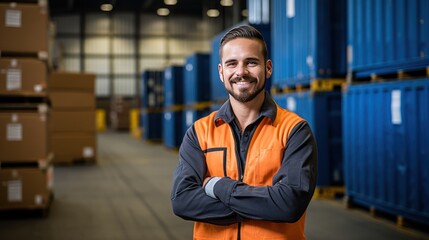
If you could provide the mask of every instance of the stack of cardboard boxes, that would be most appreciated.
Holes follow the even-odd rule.
[[[49,112],[46,87],[48,68],[48,31],[49,21],[47,3],[43,2],[28,4],[14,3],[0,3],[0,210],[15,209],[48,209],[52,198],[53,170],[48,143]]]
[[[51,120],[49,130],[49,141],[51,149],[54,154],[54,164],[64,163],[69,164],[78,161],[82,161],[92,163],[96,163],[96,109],[95,86],[95,75],[87,73],[52,72],[48,78],[48,93],[51,104]]]

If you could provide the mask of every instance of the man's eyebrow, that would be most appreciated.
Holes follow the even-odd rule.
[[[229,59],[224,62],[225,64],[233,62],[236,62],[238,60],[234,59]]]

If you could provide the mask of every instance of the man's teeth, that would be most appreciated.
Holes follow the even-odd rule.
[[[240,85],[244,85],[249,83],[247,82],[236,82],[236,84]]]

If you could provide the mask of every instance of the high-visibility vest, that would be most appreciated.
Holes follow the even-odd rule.
[[[273,124],[269,118],[265,117],[257,127],[249,146],[246,161],[246,165],[242,181],[252,186],[271,186],[273,177],[281,167],[283,155],[288,137],[294,127],[303,120],[298,115],[279,108],[277,105],[277,115]],[[214,122],[215,112],[208,116],[195,122],[194,127],[202,150],[206,150],[207,177],[214,176],[227,176],[235,180],[239,179],[238,166],[234,138],[231,127],[221,119]],[[194,239],[209,240],[209,239],[224,240],[237,240],[238,231],[240,231],[241,240],[270,240],[287,240],[305,239],[304,229],[305,219],[305,212],[302,217],[295,223],[282,223],[269,221],[251,220],[245,220],[239,224],[234,224],[225,226],[199,222],[195,222],[194,227]]]

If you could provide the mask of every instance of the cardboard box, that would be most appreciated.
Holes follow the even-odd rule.
[[[36,59],[26,58],[0,58],[0,94],[23,93],[33,93],[38,94],[46,92],[47,76],[47,67],[45,62]]]
[[[47,137],[48,118],[47,113],[44,113],[36,111],[30,111],[26,112],[0,112],[0,162],[22,162],[43,161],[47,161],[48,156]]]
[[[51,165],[44,169],[34,168],[4,168],[0,169],[0,209],[28,209],[47,208],[51,201],[53,182],[53,167]]]
[[[37,53],[41,59],[48,59],[48,19],[49,19],[47,7],[34,4],[0,3],[0,52]]]
[[[57,132],[96,132],[96,114],[95,110],[83,110],[77,111],[52,109],[50,113],[50,134]]]
[[[58,90],[62,91],[67,90],[65,91],[92,92],[95,96],[95,81],[96,77],[95,74],[86,73],[82,73],[60,72],[54,72],[49,74],[48,81],[48,88],[50,92],[55,92]]]
[[[54,133],[50,135],[50,149],[54,156],[53,163],[72,163],[77,160],[84,160],[96,162],[97,152],[97,144],[96,133],[79,133]]]
[[[115,130],[129,130],[130,126],[130,112],[123,112],[117,113],[119,112],[112,111],[110,114],[111,128]]]
[[[94,93],[89,92],[67,91],[49,91],[48,95],[51,103],[51,107],[54,109],[91,109],[95,110],[96,102]]]

